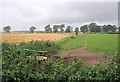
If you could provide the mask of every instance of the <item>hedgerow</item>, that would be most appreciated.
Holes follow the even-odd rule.
[[[31,59],[25,56],[28,55],[24,50],[24,48],[34,49],[39,50],[43,50],[45,49],[51,52],[48,53],[52,53],[57,52],[57,51],[59,47],[60,46],[52,42],[49,42],[50,46],[50,48],[47,48],[48,46],[47,42],[42,42],[35,41],[37,42],[24,43],[18,44],[20,45],[15,44],[11,44],[5,43],[2,44],[2,70],[2,81],[5,82],[42,82],[47,81],[49,82],[54,80],[57,81],[62,81],[60,80],[69,81],[81,81],[79,80],[86,81],[90,80],[93,81],[103,81],[101,80],[113,81],[120,80],[120,73],[119,68],[120,70],[119,62],[119,58],[115,56],[115,58],[110,62],[105,65],[100,65],[100,64],[92,66],[84,66],[82,60],[78,60],[71,63],[72,64],[67,64],[64,59],[64,57],[61,57],[59,60],[55,61],[54,58],[50,58],[47,60],[40,61]],[[37,53],[33,52],[32,52],[31,56],[33,53],[37,55]],[[51,48],[52,47],[54,48]]]

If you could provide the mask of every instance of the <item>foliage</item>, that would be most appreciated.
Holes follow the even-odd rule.
[[[60,26],[60,30],[62,34],[64,32],[65,24],[61,24]]]
[[[75,29],[76,35],[78,35],[79,29],[77,26]]]
[[[2,43],[2,81],[5,82],[42,82],[47,81],[49,82],[54,80],[57,81],[63,80],[66,81],[86,81],[90,80],[94,82],[95,81],[102,81],[104,80],[112,82],[116,80],[120,80],[120,58],[119,54],[117,55],[113,52],[116,52],[116,45],[117,35],[111,35],[93,34],[89,34],[87,35],[88,49],[92,48],[91,49],[91,50],[96,51],[96,48],[98,48],[97,51],[104,52],[108,54],[109,53],[115,54],[114,57],[113,61],[110,62],[105,64],[106,65],[99,65],[101,64],[90,66],[84,66],[82,60],[78,60],[73,62],[69,64],[64,60],[66,58],[62,57],[61,58],[56,60],[57,59],[52,58],[43,61],[33,60],[25,56],[30,55],[37,55],[39,54],[33,51],[30,53],[25,53],[27,52],[23,50],[25,49],[36,50],[46,50],[50,53],[47,54],[51,54],[56,52],[60,50],[65,50],[82,47],[84,46],[83,43],[84,45],[85,35],[67,37],[67,38],[60,40],[55,43],[56,42],[46,41],[33,41],[26,43],[20,43],[19,45],[11,43]],[[95,45],[97,46],[92,46]]]
[[[53,28],[53,32],[56,33],[57,33],[60,26],[58,25],[54,25]]]
[[[6,32],[10,32],[11,28],[10,26],[6,26],[2,29]]]
[[[18,45],[19,49],[27,49],[39,51],[48,51],[48,54],[53,54],[57,52],[59,50],[60,46],[60,45],[48,40],[49,41],[31,41],[26,43],[22,43]],[[33,51],[31,54],[35,54]]]
[[[29,28],[31,33],[33,33],[36,28],[33,26],[32,26]]]
[[[59,32],[58,30],[60,29],[61,34],[62,33],[64,32],[65,24],[60,24],[62,25],[53,25],[53,32],[55,33]],[[52,32],[52,28],[51,30],[50,25],[47,25],[45,28],[45,30],[48,34],[49,32],[48,31]]]
[[[56,80],[56,81],[60,80],[69,81],[77,81],[82,80],[86,81],[91,80],[91,81],[96,80],[104,80],[111,81],[118,80],[120,79],[119,74],[119,67],[117,62],[116,64],[116,59],[109,63],[105,65],[96,65],[89,67],[87,67],[82,64],[82,60],[74,61],[73,63],[69,64],[66,63],[64,59],[64,57],[62,57],[56,61],[55,60],[54,58],[51,58],[47,60],[41,61],[36,60],[32,60],[26,57],[26,53],[21,49],[20,51],[19,46],[20,45],[12,44],[7,44],[3,43],[3,48],[2,50],[3,54],[3,58],[2,67],[3,67],[2,76],[3,77],[2,80],[4,82],[34,82],[51,81]],[[32,42],[31,44],[33,45]]]
[[[96,24],[97,23],[90,23],[89,25],[85,25],[80,27],[81,32],[86,33],[84,32],[97,33],[117,33],[117,29],[118,29],[116,25],[109,25],[111,24],[101,26]]]
[[[80,31],[84,33],[117,33],[117,31],[118,27],[115,25],[109,25],[111,24],[101,26],[96,24],[96,23],[93,22],[87,25],[84,25],[80,27]],[[64,32],[64,28],[66,28],[65,31],[67,33],[69,33],[73,31],[73,28],[70,26],[65,27],[65,24],[60,24],[62,25],[54,25],[53,28],[53,32],[55,33],[59,32],[58,29],[60,29],[60,32],[63,33]],[[46,33],[52,32],[51,27],[50,29],[50,25],[47,25],[45,28],[45,32],[48,32]],[[79,26],[76,30],[76,27],[74,31],[77,33],[79,32]]]
[[[81,26],[80,30],[82,30],[80,31],[84,33],[88,32],[88,25],[83,25],[85,26]]]
[[[117,31],[117,26],[116,25],[112,25],[108,24],[109,25],[104,25],[103,27],[103,31],[107,33],[115,33],[116,29]]]
[[[48,33],[52,33],[52,28],[51,30],[50,25],[48,25],[43,28],[45,28],[45,32]]]
[[[97,24],[95,23],[90,23],[88,29],[89,27],[89,30],[92,34],[92,32],[96,33],[96,28]]]
[[[73,29],[71,26],[67,26],[65,32],[68,33],[72,32],[72,28]]]

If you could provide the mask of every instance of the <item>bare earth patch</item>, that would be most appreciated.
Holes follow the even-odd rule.
[[[84,65],[88,66],[91,65],[102,63],[108,62],[112,60],[112,57],[110,56],[106,56],[106,55],[94,52],[87,51],[87,37],[85,37],[84,47],[83,48],[79,48],[65,51],[61,51],[56,54],[57,55],[54,55],[59,57],[63,55],[63,57],[64,55],[67,62],[72,62],[79,59],[82,59],[84,63]]]
[[[55,56],[59,56],[58,57],[62,56],[62,55],[66,57],[66,61],[69,62],[73,62],[75,60],[82,59],[83,60],[85,65],[92,65],[100,63],[104,63],[112,60],[112,57],[110,56],[108,56],[101,54],[93,52],[90,52],[88,51],[84,48],[76,48],[78,49],[74,49],[65,51],[58,52]]]

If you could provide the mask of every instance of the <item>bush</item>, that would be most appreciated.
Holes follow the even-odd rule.
[[[103,66],[104,65],[96,65],[89,67],[87,67],[83,66],[82,60],[79,60],[75,61],[70,64],[66,64],[64,57],[62,57],[56,61],[52,58],[48,59],[49,60],[40,61],[36,60],[32,60],[26,57],[26,54],[23,48],[28,48],[32,49],[33,46],[33,49],[46,49],[42,47],[38,47],[38,46],[43,45],[48,46],[48,43],[46,42],[31,42],[29,43],[22,43],[18,45],[14,44],[9,44],[3,43],[2,47],[3,57],[2,68],[3,66],[2,77],[2,81],[5,82],[34,82],[51,81],[55,80],[74,81],[84,80],[85,81],[92,80],[90,81],[97,80],[105,80],[109,81],[120,80],[120,72],[119,70],[120,66],[119,66],[120,64],[118,60],[118,57],[115,57],[113,61]],[[57,47],[59,46],[55,44],[55,43],[50,45]],[[54,51],[57,51],[57,49],[54,49]],[[48,50],[50,49],[48,48],[47,48]],[[37,48],[36,46],[37,44]]]

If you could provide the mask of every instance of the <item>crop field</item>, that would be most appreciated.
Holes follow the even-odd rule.
[[[18,33],[12,33],[8,34],[10,33],[6,34],[8,33],[2,33],[4,34],[0,34],[1,37],[2,35],[2,42],[16,43],[16,42],[20,43],[18,42],[25,42],[39,40],[37,41],[46,40],[56,40],[66,37],[73,35],[74,34],[66,33],[61,33],[63,34],[59,33],[48,33],[50,34],[44,33],[39,34],[37,33],[30,34],[26,33],[27,34],[23,33],[25,34],[21,33],[22,34]]]

